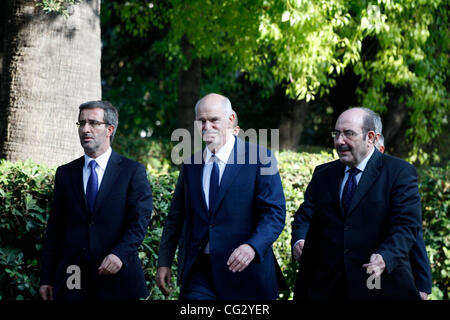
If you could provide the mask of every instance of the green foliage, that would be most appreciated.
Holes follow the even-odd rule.
[[[121,3],[110,1],[102,1],[101,18],[102,40],[102,85],[103,99],[110,101],[118,108],[120,116],[120,124],[119,129],[122,135],[140,137],[142,132],[151,137],[169,137],[176,124],[177,117],[174,112],[177,104],[178,75],[180,67],[178,62],[177,47],[173,48],[170,44],[160,40],[165,36],[165,32],[149,24],[144,24],[149,37],[130,37],[128,24],[122,22],[128,11],[133,9],[134,2]],[[141,4],[148,8],[149,3],[146,1]],[[120,11],[117,6],[124,6]],[[136,20],[140,21],[139,14]]]
[[[281,300],[292,299],[298,264],[292,259],[291,250],[291,225],[295,213],[300,205],[303,201],[303,194],[312,176],[315,167],[320,164],[331,161],[335,158],[330,153],[312,153],[302,152],[298,153],[290,151],[282,152],[278,155],[279,166],[279,170],[282,181],[286,202],[286,225],[281,234],[273,246],[275,255],[280,265],[282,271],[288,283],[290,289],[289,296],[282,292]]]
[[[2,160],[0,164],[0,299],[29,299],[37,296],[38,285],[39,265],[41,257],[40,252],[42,244],[42,239],[46,223],[46,215],[49,210],[53,186],[54,170],[43,166],[39,166],[29,161],[13,163]]]
[[[141,163],[145,163],[147,171],[151,173],[160,175],[164,173],[165,174],[170,171],[176,170],[176,168],[172,167],[171,156],[171,151],[174,145],[174,142],[161,139],[143,138],[139,137],[134,139],[126,136],[120,135],[115,137],[113,147],[116,151],[123,155]]]
[[[335,77],[343,73],[346,68],[354,71],[361,81],[357,91],[361,105],[383,113],[393,101],[389,96],[391,87],[405,89],[400,98],[410,109],[410,126],[407,132],[407,136],[414,146],[411,155],[424,153],[422,148],[441,133],[441,124],[447,123],[450,107],[446,83],[449,72],[448,52],[449,46],[448,13],[447,6],[441,0],[405,1],[378,0],[374,1],[311,1],[285,0],[271,6],[272,10],[267,10],[261,18],[259,44],[268,47],[275,52],[276,63],[270,68],[278,81],[290,81],[286,92],[296,98],[310,100],[317,96],[328,92],[329,87],[335,86]],[[253,59],[247,69],[252,69]]]
[[[46,221],[48,216],[52,195],[54,170],[31,162],[23,162],[13,163],[2,160],[0,166],[0,297],[4,300],[39,299],[38,293],[39,273],[42,244]],[[422,198],[424,237],[433,273],[433,289],[430,299],[450,299],[450,224],[450,162],[446,166],[419,169],[419,187]],[[291,259],[290,235],[293,216],[303,200],[303,193],[311,178],[315,166],[336,158],[336,154],[311,148],[300,152],[282,152],[278,154],[280,172],[286,199],[287,215],[285,228],[273,246],[276,257],[291,289],[291,293],[283,293],[281,299],[291,299],[298,264]],[[138,253],[143,265],[150,293],[149,299],[165,299],[155,283],[157,256],[165,218],[169,210],[178,174],[177,168],[167,168],[164,161],[157,163],[144,161],[145,155],[139,155],[148,169],[153,195],[153,214],[148,232]],[[172,266],[172,279],[173,289],[168,299],[177,299],[180,290],[176,285],[177,261]],[[156,149],[144,154],[165,157],[167,148],[157,143],[148,143]],[[129,156],[134,155],[131,148]]]
[[[423,169],[419,171],[420,181],[419,187],[422,201],[423,229],[426,246],[432,269],[433,286],[433,290],[431,298],[436,299],[440,297],[444,299],[450,299],[450,201],[450,161],[442,168],[432,167]]]
[[[41,7],[46,13],[55,13],[60,14],[67,17],[69,14],[69,7],[77,2],[77,0],[35,0],[36,4],[37,7]]]
[[[405,104],[408,108],[407,138],[412,145],[410,156],[417,155],[418,161],[427,162],[431,160],[425,147],[442,133],[441,125],[449,122],[448,116],[450,109],[447,86],[449,70],[448,53],[449,43],[448,6],[444,0],[398,1],[385,0],[349,1],[336,0],[322,1],[282,0],[277,1],[265,0],[183,1],[171,0],[158,5],[141,0],[131,0],[124,3],[114,4],[114,10],[118,12],[129,33],[141,37],[153,38],[154,28],[166,31],[166,35],[154,43],[154,49],[166,55],[167,61],[175,61],[185,70],[192,59],[199,58],[203,61],[220,61],[230,69],[248,74],[251,80],[262,84],[262,92],[272,94],[273,82],[284,85],[287,93],[291,98],[308,101],[327,94],[343,73],[354,73],[360,82],[356,90],[359,104],[382,113],[398,104]],[[180,49],[182,40],[191,45],[190,57],[184,56]],[[212,87],[207,84],[210,79],[205,79],[205,86]],[[226,74],[220,73],[220,77],[227,78]]]
[[[157,270],[157,260],[159,247],[159,243],[161,238],[164,225],[164,221],[170,207],[170,203],[175,189],[176,181],[178,177],[178,172],[166,173],[162,173],[157,170],[153,170],[149,177],[151,182],[153,197],[153,213],[150,226],[147,235],[144,240],[139,255],[144,267],[144,271],[148,279],[147,283],[150,291],[150,295],[148,299],[166,299],[158,287],[157,289],[155,278]],[[176,285],[177,264],[175,260],[172,270],[172,281],[173,289],[167,299],[176,299],[179,293],[179,289]]]

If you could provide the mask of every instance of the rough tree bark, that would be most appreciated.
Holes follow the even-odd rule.
[[[177,122],[179,128],[189,129],[192,138],[193,136],[195,114],[194,107],[199,98],[200,91],[201,69],[201,62],[199,58],[193,59],[187,70],[181,70],[180,76],[178,94],[178,122]],[[189,62],[192,58],[192,48],[188,41],[184,37],[182,40],[182,45],[183,53]]]
[[[31,159],[38,163],[57,165],[67,162],[82,154],[75,123],[77,119],[79,105],[85,101],[101,99],[100,59],[101,55],[100,23],[99,19],[100,7],[100,0],[85,0],[77,3],[68,10],[70,14],[67,18],[61,15],[47,14],[37,7],[33,0],[8,0],[4,3],[6,19],[2,20],[4,31],[2,49],[4,53],[0,92],[0,157],[12,161]]]
[[[409,115],[409,110],[405,103],[400,100],[400,97],[407,95],[407,89],[402,88],[402,89],[389,88],[389,93],[390,99],[387,112],[382,115],[383,123],[383,134],[385,138],[385,143],[386,149],[391,154],[401,157],[406,156],[411,147],[410,145],[406,143],[406,131],[408,127]]]

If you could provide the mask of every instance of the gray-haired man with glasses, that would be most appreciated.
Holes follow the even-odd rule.
[[[90,101],[81,105],[77,124],[80,141],[85,153],[82,157],[58,168],[55,175],[54,198],[47,226],[43,250],[40,295],[45,300],[134,300],[149,294],[138,253],[138,249],[146,233],[152,210],[152,193],[144,166],[118,154],[112,150],[111,145],[118,123],[118,112],[108,101]]]
[[[376,123],[378,115],[366,108],[353,108],[341,113],[331,133],[339,160],[321,165],[316,168],[304,196],[305,200],[295,215],[292,227],[293,256],[300,261],[299,271],[295,288],[294,299],[327,300],[421,299],[415,284],[409,254],[421,229],[421,209],[416,170],[412,165],[400,159],[383,154],[374,147],[377,137]]]

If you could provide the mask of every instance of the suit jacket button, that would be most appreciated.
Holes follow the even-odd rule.
[[[214,224],[210,224],[210,226],[208,227],[213,228],[214,226]]]
[[[344,254],[346,254],[350,252],[350,249],[344,249]]]
[[[350,226],[344,226],[344,231],[346,231],[350,230]]]

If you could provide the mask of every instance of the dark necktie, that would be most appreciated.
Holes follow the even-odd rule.
[[[96,160],[91,160],[89,164],[90,170],[90,175],[87,183],[86,192],[86,198],[89,208],[91,212],[94,212],[95,201],[96,199],[98,188],[98,177],[95,169],[97,165],[98,164],[94,161]]]
[[[344,187],[344,188],[341,201],[344,210],[344,214],[347,214],[355,191],[357,186],[356,178],[355,177],[358,173],[360,170],[356,168],[352,168],[348,171],[349,173],[348,178]]]
[[[219,168],[217,162],[215,161],[216,159],[215,155],[213,153],[212,157],[213,161],[213,165],[210,178],[209,195],[209,210],[210,214],[211,214],[215,204],[217,198],[219,187]]]

